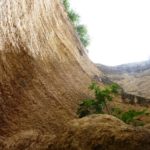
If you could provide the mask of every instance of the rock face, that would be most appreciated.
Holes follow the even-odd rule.
[[[147,98],[135,95],[124,92],[122,92],[122,96],[121,94],[123,102],[133,104],[139,104],[143,106],[147,106],[147,108],[150,104],[150,99],[147,99]]]
[[[148,61],[146,61],[138,63],[134,63],[121,65],[112,67],[108,66],[104,66],[104,65],[97,64],[98,68],[110,79],[115,82],[116,82],[122,86],[125,91],[125,92],[130,94],[139,96],[144,97],[147,99],[150,99],[150,64],[150,60]]]
[[[17,143],[15,139],[21,140],[25,134],[28,138],[32,137],[36,137],[36,135],[53,134],[61,132],[65,127],[67,121],[76,117],[76,110],[78,102],[82,99],[89,96],[89,92],[87,88],[94,76],[98,76],[101,74],[98,70],[91,62],[88,58],[75,32],[73,27],[68,19],[63,7],[59,0],[40,0],[36,1],[30,0],[2,0],[0,11],[0,144],[5,140],[4,145],[7,145],[8,149],[14,149],[10,146]],[[15,136],[19,135],[20,139]],[[9,143],[9,141],[15,141]]]
[[[115,66],[107,66],[99,64],[96,65],[102,69],[100,70],[104,70],[102,71],[108,74],[116,73],[117,75],[118,73],[122,74],[126,73],[129,74],[142,73],[142,72],[150,69],[150,60],[146,61],[136,63],[132,63],[126,64]]]
[[[136,129],[132,127],[127,125],[121,121],[114,117],[107,115],[94,115],[80,119],[77,119],[70,122],[68,129],[68,131],[62,135],[61,134],[58,138],[57,136],[55,140],[56,141],[49,145],[49,150],[102,150],[149,150],[150,144],[150,131],[138,128],[136,128]]]
[[[138,149],[143,143],[143,149],[147,150],[147,145],[149,145],[149,131],[143,130],[136,130],[129,128],[120,121],[114,118],[112,119],[106,116],[104,119],[95,117],[78,120],[73,121],[69,131],[64,134],[68,127],[67,122],[76,118],[76,112],[79,101],[90,96],[90,94],[87,88],[91,82],[91,80],[96,80],[102,85],[100,78],[102,74],[88,58],[80,41],[73,27],[69,21],[62,5],[59,0],[3,0],[0,3],[0,85],[0,150],[42,150],[49,149],[53,148],[55,142],[57,143],[55,149],[71,150],[75,147],[83,149],[97,149],[107,147],[108,143],[112,143],[112,148],[117,148],[114,142],[118,142],[122,148],[123,143],[126,142],[128,147],[132,150],[134,146]],[[64,143],[60,149],[58,143]],[[93,121],[100,121],[102,124],[95,122]],[[68,139],[65,144],[64,139]],[[78,140],[81,134],[81,140]],[[130,145],[133,140],[133,146]],[[112,126],[116,124],[116,128]],[[123,135],[123,139],[119,136]],[[90,139],[86,139],[88,135]],[[70,147],[68,146],[70,142]]]

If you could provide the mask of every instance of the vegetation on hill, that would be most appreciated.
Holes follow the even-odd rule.
[[[79,108],[77,114],[78,112],[79,117],[83,117],[91,114],[104,113],[105,111],[109,114],[111,114],[111,113],[107,104],[107,103],[113,99],[113,95],[116,94],[117,94],[118,90],[118,85],[116,84],[112,84],[111,86],[104,88],[106,89],[101,89],[96,83],[92,83],[89,87],[89,89],[93,90],[95,95],[95,98],[86,99],[82,101]]]
[[[139,103],[143,105],[148,104],[149,106],[150,102],[150,65],[150,60],[147,61],[145,61],[138,63],[122,64],[124,65],[114,66],[112,67],[99,64],[97,64],[98,69],[104,73],[110,80],[121,85],[124,90],[127,93],[133,95],[142,97],[144,99]]]
[[[92,83],[89,87],[89,89],[93,90],[95,95],[95,98],[91,98],[83,100],[79,105],[79,107],[77,113],[80,118],[81,118],[88,115],[93,114],[104,114],[106,113],[114,116],[122,120],[123,121],[128,124],[133,124],[131,125],[140,126],[145,124],[142,121],[138,120],[138,117],[143,115],[147,115],[148,114],[146,111],[146,110],[139,111],[133,110],[129,110],[125,112],[123,111],[119,108],[109,108],[108,103],[110,101],[112,101],[113,97],[117,94],[119,93],[119,87],[117,84],[113,84],[103,89],[100,88],[96,83]]]
[[[65,8],[67,13],[68,13],[68,18],[69,16],[70,20],[74,26],[76,30],[76,32],[77,32],[82,43],[86,48],[88,46],[90,41],[87,29],[85,25],[80,24],[80,17],[74,10],[70,8],[70,5],[69,0],[63,0],[63,4]]]
[[[125,111],[123,111],[119,108],[113,108],[111,109],[112,111],[112,115],[115,116],[123,121],[128,124],[131,124],[135,126],[142,126],[145,124],[140,120],[140,116],[146,115],[150,115],[149,114],[146,109],[139,111],[133,110],[133,109],[123,112]]]

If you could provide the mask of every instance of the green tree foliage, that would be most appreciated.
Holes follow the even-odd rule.
[[[71,9],[68,13],[68,16],[75,27],[76,26],[79,24],[79,17],[80,19],[79,15],[72,10]]]
[[[112,85],[103,89],[100,88],[96,83],[92,83],[89,87],[93,92],[94,90],[95,98],[93,99],[86,99],[82,101],[78,110],[77,113],[80,116],[78,117],[83,117],[87,115],[100,113],[104,113],[104,110],[106,110],[109,115],[110,113],[110,111],[107,105],[107,102],[112,100],[113,96],[113,95],[117,93],[116,89],[114,93],[114,86],[117,87],[115,86],[117,85]]]
[[[133,110],[129,110],[129,111],[122,113],[121,117],[121,121],[122,120],[127,123],[133,122],[134,121],[136,117],[143,115],[144,115],[146,110],[139,111]]]
[[[89,44],[90,39],[89,38],[87,28],[83,25],[77,25],[76,28],[76,30],[79,36],[81,41],[86,48]]]
[[[90,90],[94,91],[95,98],[91,98],[83,100],[79,105],[79,107],[77,111],[77,113],[80,118],[91,114],[101,114],[106,113],[114,116],[120,119],[126,123],[129,124],[136,126],[141,126],[145,124],[140,120],[138,120],[138,116],[139,117],[143,115],[148,115],[150,114],[146,112],[146,110],[139,111],[133,110],[123,111],[119,108],[109,108],[107,103],[112,100],[115,95],[119,93],[120,88],[117,84],[113,84],[103,89],[99,87],[96,83],[92,83],[89,87]]]
[[[67,12],[68,12],[70,8],[70,4],[68,0],[62,0],[64,6]]]
[[[134,125],[135,126],[141,126],[145,124],[140,120],[137,118],[144,115],[150,115],[148,114],[146,109],[139,111],[133,110],[129,110],[124,112],[119,108],[112,108],[112,115],[113,115],[125,122],[125,123]]]
[[[118,94],[119,93],[119,89],[121,89],[121,88],[118,84],[114,83],[110,85],[111,92],[115,94]]]
[[[83,45],[86,47],[88,46],[90,41],[87,29],[85,26],[80,24],[80,17],[75,11],[70,8],[70,5],[69,0],[63,0],[63,4],[65,8],[67,13],[68,13],[68,16],[70,20],[74,26],[79,37]]]

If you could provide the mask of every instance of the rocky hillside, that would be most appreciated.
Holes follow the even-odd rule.
[[[76,117],[77,105],[81,99],[89,96],[88,86],[91,82],[91,80],[95,75],[99,76],[101,74],[88,58],[75,32],[73,27],[68,18],[63,6],[59,0],[42,0],[34,1],[30,0],[26,1],[14,0],[7,0],[2,4],[0,11],[0,140],[12,137],[18,134],[18,137],[23,135],[32,136],[31,133],[54,134],[63,130],[63,125],[65,127],[67,121]]]
[[[90,96],[91,94],[87,88],[92,80],[101,81],[102,72],[98,70],[96,66],[89,60],[79,39],[73,27],[68,18],[63,6],[59,0],[39,0],[35,1],[31,0],[2,0],[0,11],[0,150],[45,150],[49,149],[60,150],[61,148],[65,150],[70,150],[74,148],[74,150],[85,150],[86,148],[79,139],[80,136],[75,134],[82,134],[82,141],[91,135],[90,142],[95,139],[94,147],[90,146],[89,150],[101,149],[103,142],[102,138],[107,139],[102,149],[107,150],[119,149],[120,146],[132,150],[135,148],[141,150],[143,149],[148,150],[150,143],[150,132],[148,129],[140,128],[131,128],[122,122],[111,116],[107,117],[102,115],[95,119],[86,118],[80,121],[76,116],[76,112],[79,101]],[[96,126],[97,120],[102,121],[107,124],[106,128],[98,124]],[[73,119],[77,119],[73,123],[71,128],[68,123]],[[59,143],[67,142],[67,148],[64,143],[60,149]],[[134,145],[123,143],[128,142],[130,139]],[[115,126],[117,135],[113,133],[115,130],[110,126]],[[98,133],[98,137],[96,133],[91,134],[92,129],[93,130]],[[107,148],[107,147],[113,140],[113,143],[111,147]],[[100,87],[105,85],[101,82],[99,82]],[[143,139],[135,138],[134,134]],[[110,141],[108,135],[112,135]],[[86,147],[89,142],[88,140],[85,144]],[[93,122],[94,123],[90,126],[89,122]],[[124,134],[124,136],[119,136],[120,134]],[[102,135],[99,137],[99,132]]]
[[[108,77],[113,81],[116,82],[122,86],[126,92],[136,95],[141,96],[148,98],[150,98],[150,65],[150,61],[143,61],[145,62],[134,63],[121,65],[113,67],[106,66],[98,64],[99,65],[97,65],[100,70],[104,72],[104,74]]]

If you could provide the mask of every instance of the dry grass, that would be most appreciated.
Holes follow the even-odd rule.
[[[144,150],[149,150],[150,140],[150,131],[145,129],[139,128],[134,128],[128,125],[127,125],[120,120],[112,116],[106,115],[90,115],[92,116],[85,117],[81,119],[76,119],[70,122],[68,126],[68,130],[63,134],[58,137],[54,138],[54,142],[49,145],[49,150],[101,150],[141,150],[146,149]]]

